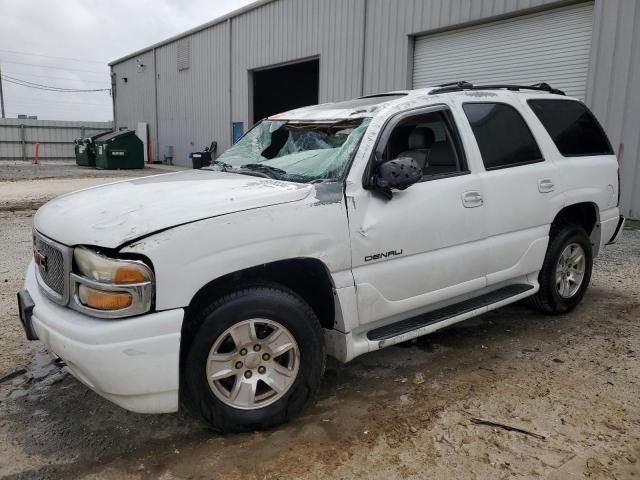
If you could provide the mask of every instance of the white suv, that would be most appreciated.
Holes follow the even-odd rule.
[[[625,222],[619,214],[618,163],[606,136],[591,112],[581,103],[544,84],[528,87],[504,85],[474,86],[465,82],[429,89],[395,92],[294,110],[261,121],[208,168],[123,181],[66,195],[44,205],[34,218],[34,259],[27,271],[25,290],[19,294],[20,313],[28,338],[41,340],[75,377],[106,398],[127,409],[147,413],[176,411],[181,401],[221,432],[276,426],[297,414],[318,388],[328,354],[345,363],[361,354],[411,339],[524,298],[550,315],[570,311],[580,302],[589,284],[593,258],[604,244],[615,242]]]

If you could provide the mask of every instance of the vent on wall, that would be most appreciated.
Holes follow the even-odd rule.
[[[182,40],[178,42],[177,47],[177,67],[178,71],[187,70],[190,66],[190,41],[188,38]]]

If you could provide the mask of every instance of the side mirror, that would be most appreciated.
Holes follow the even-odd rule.
[[[383,163],[378,166],[377,173],[375,177],[375,185],[380,190],[389,198],[391,198],[391,189],[403,190],[416,183],[422,179],[422,170],[412,157],[400,157]]]

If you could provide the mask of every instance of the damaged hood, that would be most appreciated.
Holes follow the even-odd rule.
[[[204,170],[191,170],[182,172],[145,177],[99,186],[65,195],[51,201],[39,209],[34,220],[34,226],[40,233],[68,246],[87,245],[115,248],[137,238],[175,226],[225,214],[304,199],[313,189],[312,185],[287,182],[252,176]]]

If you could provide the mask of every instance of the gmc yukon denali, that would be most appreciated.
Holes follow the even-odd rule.
[[[548,86],[478,85],[462,82],[421,90],[393,92],[297,109],[262,120],[207,168],[112,183],[63,196],[44,205],[35,215],[33,229],[34,257],[27,270],[24,290],[18,294],[20,316],[28,339],[39,340],[81,382],[113,402],[129,410],[149,413],[172,412],[184,405],[219,431],[240,431],[275,426],[298,414],[319,387],[327,354],[345,363],[364,353],[397,344],[523,299],[548,315],[569,312],[581,301],[589,285],[593,260],[603,246],[616,241],[625,223],[619,212],[618,161],[599,122],[584,104]]]

